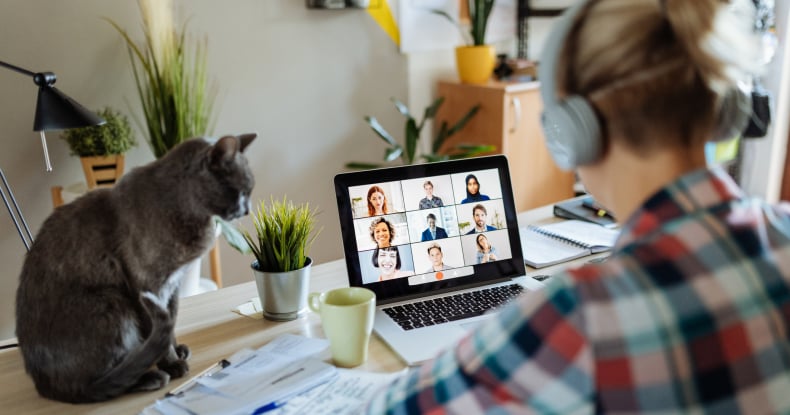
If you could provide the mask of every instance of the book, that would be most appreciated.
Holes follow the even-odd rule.
[[[572,260],[597,253],[608,251],[612,249],[619,234],[618,230],[608,228],[586,221],[572,219],[549,224],[522,226],[519,230],[524,260],[527,265],[536,268],[541,268]]]
[[[610,212],[598,204],[591,196],[581,198],[577,198],[557,203],[553,207],[553,212],[554,216],[566,219],[572,219],[590,222],[609,228],[613,228],[617,226],[616,220]]]

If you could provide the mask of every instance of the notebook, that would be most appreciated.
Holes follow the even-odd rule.
[[[520,227],[520,238],[526,264],[535,268],[542,268],[597,253],[611,250],[619,234],[619,231],[588,222],[574,219],[538,226],[532,225]]]
[[[336,176],[334,180],[349,285],[369,288],[376,293],[377,308],[374,326],[375,333],[409,365],[420,364],[464,336],[471,328],[491,316],[487,313],[480,315],[483,307],[462,311],[460,316],[442,317],[453,301],[452,296],[460,296],[462,303],[503,301],[517,296],[523,287],[513,279],[526,275],[507,160],[503,155],[493,156],[343,173]],[[423,320],[404,323],[404,314],[415,314]],[[471,183],[472,193],[467,193],[467,179]]]

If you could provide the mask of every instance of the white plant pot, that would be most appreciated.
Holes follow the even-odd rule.
[[[201,278],[201,274],[202,256],[190,262],[182,268],[183,272],[179,286],[179,297],[182,298],[219,289],[212,280],[205,278]],[[217,224],[215,234],[215,239],[221,234],[221,228]]]

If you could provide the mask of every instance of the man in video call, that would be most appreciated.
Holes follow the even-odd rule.
[[[428,228],[422,232],[421,242],[445,238],[449,237],[445,229],[440,227],[436,227],[436,217],[433,213],[429,213],[426,218]]]
[[[426,195],[426,197],[420,200],[419,205],[419,209],[425,209],[438,207],[442,207],[443,203],[442,199],[437,196],[433,196],[433,185],[431,181],[426,181],[423,185]]]
[[[486,224],[487,216],[487,210],[482,204],[478,204],[473,207],[472,213],[475,226],[471,231],[467,232],[467,235],[471,234],[484,232],[489,231],[495,230],[498,228]]]
[[[444,264],[443,259],[443,254],[441,246],[437,243],[433,243],[428,247],[427,251],[432,264],[430,268],[425,272],[436,272],[445,270],[451,268]]]

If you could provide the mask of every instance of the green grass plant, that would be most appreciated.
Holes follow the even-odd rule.
[[[257,270],[267,272],[285,272],[303,268],[306,264],[309,249],[321,230],[315,232],[317,210],[310,208],[308,203],[296,205],[285,197],[280,201],[271,198],[269,206],[262,200],[256,210],[252,215],[255,231],[254,237],[247,230],[242,230],[245,239],[257,261]]]
[[[174,21],[172,0],[138,0],[143,22],[144,43],[138,44],[127,31],[111,20],[106,19],[122,36],[127,45],[135,81],[145,120],[144,128],[148,133],[148,142],[155,157],[159,158],[176,145],[187,139],[208,134],[210,129],[213,100],[216,94],[216,88],[209,88],[207,73],[206,38],[190,43],[187,33],[187,22],[177,29]]]

